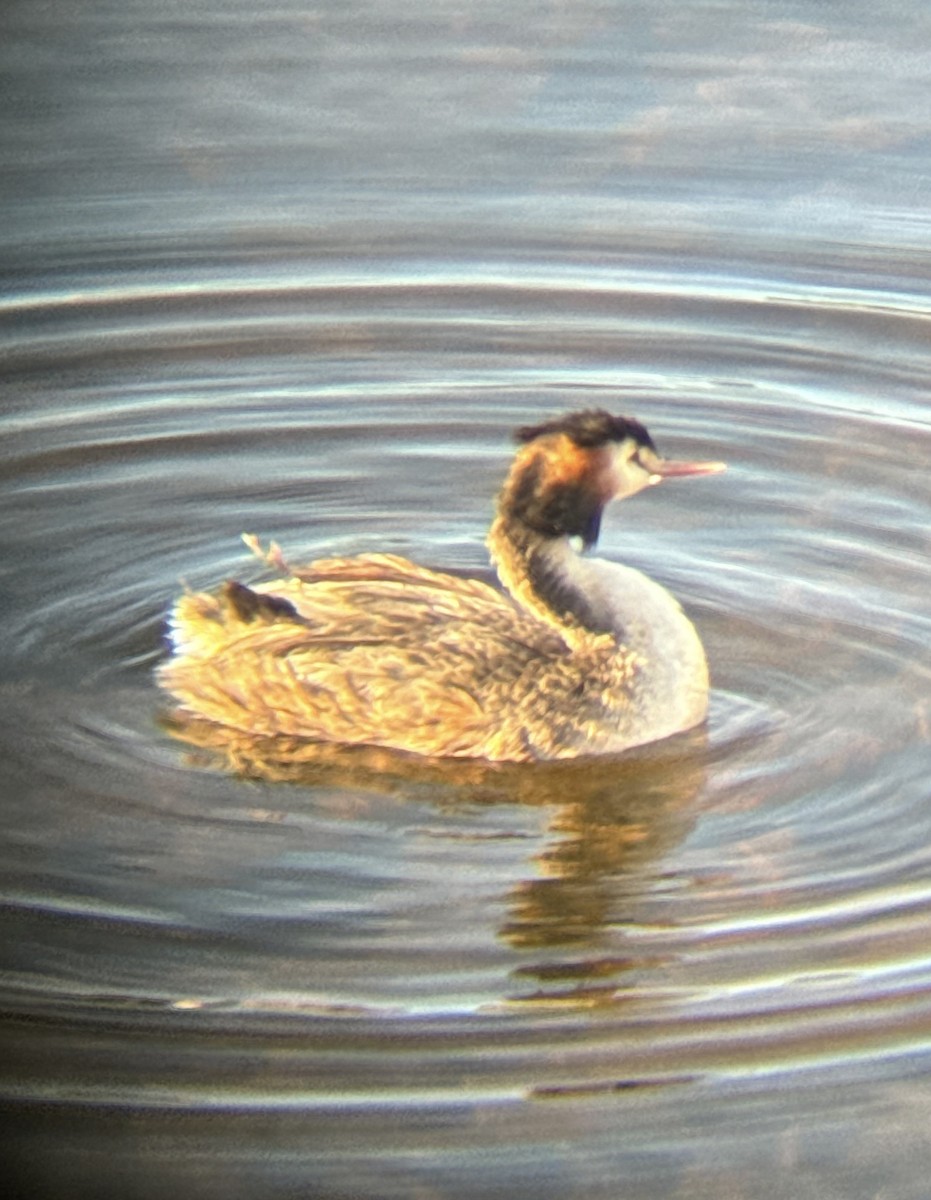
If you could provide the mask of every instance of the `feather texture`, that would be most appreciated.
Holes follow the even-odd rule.
[[[521,611],[510,598],[481,581],[434,572],[397,556],[372,554],[350,558],[321,560],[287,577],[247,589],[240,585],[213,593],[188,593],[177,602],[171,622],[176,654],[159,668],[159,682],[192,712],[240,730],[267,736],[282,735],[353,744],[388,745],[431,756],[462,756],[504,760],[561,757],[578,752],[578,738],[595,733],[585,727],[603,718],[606,704],[621,713],[628,706],[635,656],[619,657],[613,637],[593,635],[571,649],[556,630]],[[570,713],[577,735],[568,743],[563,713]]]

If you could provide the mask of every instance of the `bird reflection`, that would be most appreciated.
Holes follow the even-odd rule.
[[[537,873],[513,888],[507,900],[510,917],[499,935],[531,960],[514,972],[520,990],[511,998],[525,1003],[600,1004],[623,998],[626,976],[657,963],[633,949],[622,954],[625,927],[636,922],[635,907],[642,899],[647,878],[655,876],[655,864],[686,837],[695,820],[694,801],[704,780],[704,739],[697,734],[609,764],[594,761],[584,770],[553,772],[549,783],[551,812],[547,842],[536,858]]]
[[[708,757],[705,734],[700,730],[617,757],[537,764],[493,764],[475,760],[431,760],[379,748],[351,747],[235,735],[210,723],[169,718],[169,730],[190,745],[195,764],[232,771],[246,778],[310,786],[419,796],[447,811],[460,806],[515,804],[548,809],[545,844],[533,859],[533,875],[511,887],[506,898],[507,915],[497,934],[525,960],[513,970],[514,992],[507,999],[518,1003],[597,1004],[623,999],[626,975],[657,964],[634,950],[622,954],[625,927],[636,921],[635,909],[656,876],[656,864],[688,835],[696,819],[695,800],[704,782]]]

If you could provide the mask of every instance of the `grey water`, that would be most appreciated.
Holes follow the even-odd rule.
[[[0,39],[0,538],[0,1099],[7,1194],[141,1197],[755,1197],[924,1199],[931,1162],[931,646],[929,334],[931,13],[921,4],[619,1],[245,4],[235,0],[7,4]],[[727,460],[725,476],[656,488],[608,512],[598,553],[643,568],[680,596],[707,644],[714,690],[708,731],[615,760],[514,767],[379,760],[245,765],[172,737],[153,675],[177,591],[262,575],[239,535],[277,540],[293,561],[377,549],[490,578],[483,539],[518,424],[593,405],[639,416],[667,455]]]

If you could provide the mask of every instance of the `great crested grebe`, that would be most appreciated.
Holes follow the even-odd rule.
[[[672,595],[638,570],[579,554],[597,541],[603,506],[670,477],[717,473],[724,463],[665,461],[639,421],[601,411],[575,412],[516,432],[520,445],[500,494],[487,545],[506,594],[485,583],[428,570],[401,557],[378,553],[319,560],[292,571],[275,551],[266,560],[280,568],[283,577],[251,587],[230,581],[215,593],[185,593],[169,619],[173,656],[158,668],[159,683],[180,703],[179,713],[259,737],[290,737],[304,741],[386,747],[426,756],[521,761],[618,752],[695,727],[707,716],[708,676],[705,654],[696,631]]]

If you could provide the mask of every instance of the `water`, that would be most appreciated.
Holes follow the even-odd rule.
[[[3,16],[2,472],[2,1075],[7,1180],[28,1195],[416,1197],[752,1197],[922,1197],[926,1194],[931,1043],[928,530],[929,225],[927,215],[929,16],[920,4],[667,3],[294,5],[95,3],[9,5]],[[168,736],[153,681],[166,609],[179,588],[258,574],[238,535],[277,538],[294,560],[383,548],[440,568],[488,572],[482,540],[515,425],[586,404],[638,415],[668,455],[727,459],[727,475],[654,489],[611,512],[600,553],[645,568],[681,596],[705,638],[715,683],[709,732],[614,762],[507,768],[343,758],[321,764],[228,764]]]

